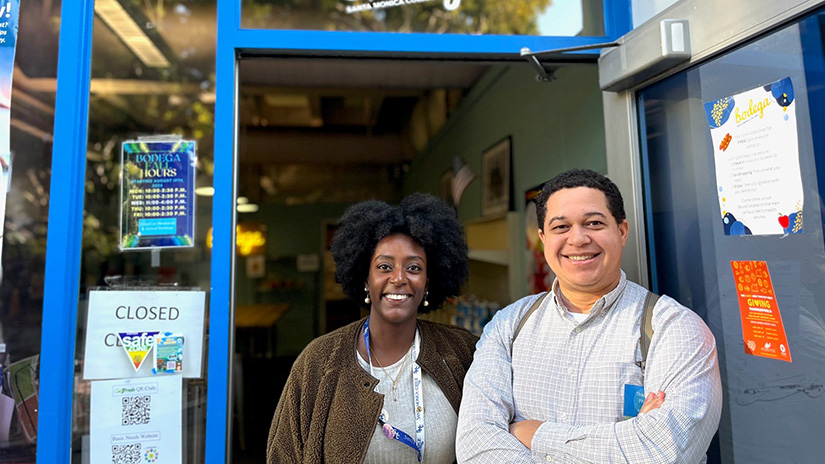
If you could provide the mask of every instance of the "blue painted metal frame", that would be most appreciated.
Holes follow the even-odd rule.
[[[235,35],[235,48],[241,51],[265,50],[302,51],[313,53],[323,51],[348,52],[430,54],[479,55],[483,56],[509,54],[516,58],[522,47],[527,47],[535,51],[594,44],[605,42],[605,37],[553,37],[531,36],[483,36],[448,34],[436,34],[365,32],[342,32],[283,30],[239,29]],[[579,52],[585,54],[598,54],[598,50]]]
[[[87,138],[93,8],[93,0],[73,0],[62,3],[57,78],[60,90],[56,97],[55,120],[50,197],[41,348],[37,459],[41,463],[70,463],[73,385],[77,308],[79,287]]]
[[[245,51],[282,51],[312,54],[328,51],[340,52],[347,51],[370,54],[402,53],[427,54],[477,54],[481,55],[516,54],[523,47],[540,50],[598,43],[617,38],[631,29],[630,0],[605,0],[604,12],[606,37],[475,36],[452,34],[412,34],[241,29],[241,0],[218,0],[218,10],[215,139],[215,161],[213,217],[212,294],[210,306],[209,381],[207,403],[206,464],[216,464],[228,459],[227,438],[230,429],[229,368],[233,322],[231,313],[234,225],[235,156],[236,120],[235,110],[237,55]]]
[[[232,38],[235,48],[240,51],[263,50],[280,50],[313,52],[324,51],[334,51],[431,54],[493,55],[512,54],[515,58],[523,46],[535,51],[595,44],[613,40],[628,32],[632,26],[630,0],[604,0],[605,36],[550,37],[546,36],[496,35],[360,32],[260,29],[245,29],[240,27],[241,13],[241,0],[223,0],[237,2],[235,13],[237,27]],[[598,54],[598,50],[579,52],[585,54]]]
[[[604,0],[604,10],[605,34],[606,38],[613,40],[622,36],[632,29],[632,13],[630,0]]]
[[[215,128],[213,185],[215,192],[213,198],[213,241],[211,271],[212,286],[210,299],[207,408],[205,464],[229,463],[228,435],[232,428],[230,421],[231,392],[229,371],[234,320],[230,310],[233,296],[232,283],[235,212],[234,188],[235,176],[235,136],[236,130],[235,107],[236,83],[236,60],[235,41],[240,18],[240,0],[218,0],[218,20],[217,27]]]
[[[515,54],[524,46],[537,50],[584,45],[617,38],[631,29],[630,0],[604,0],[606,37],[487,36],[303,31],[245,30],[240,28],[240,0],[218,0],[215,131],[215,164],[213,208],[213,241],[209,322],[207,417],[205,463],[210,464],[225,463],[228,459],[230,388],[230,363],[233,322],[231,315],[234,225],[236,115],[235,110],[237,54],[242,51],[275,50],[313,54],[325,51],[348,51],[376,55],[407,53],[418,56],[439,54],[478,55]],[[94,0],[64,0],[61,14],[58,77],[60,91],[57,95],[51,192],[62,192],[51,196],[43,316],[40,375],[40,398],[37,458],[42,463],[70,463],[74,361],[80,269],[89,97],[92,30],[94,14]]]
[[[206,450],[206,464],[216,464],[229,458],[228,433],[231,429],[229,369],[233,323],[231,312],[234,226],[234,215],[236,114],[235,110],[237,55],[245,51],[282,51],[312,54],[328,51],[365,53],[374,55],[391,53],[484,55],[515,54],[523,47],[540,50],[598,43],[618,38],[631,29],[630,0],[605,0],[604,12],[606,37],[473,36],[452,34],[413,34],[241,29],[241,0],[218,0],[218,15],[215,129],[215,162],[213,214],[212,296],[210,306],[210,334],[209,339]]]

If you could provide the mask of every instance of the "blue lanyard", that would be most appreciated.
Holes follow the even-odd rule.
[[[378,419],[384,433],[388,438],[396,440],[412,448],[417,452],[418,462],[421,462],[423,457],[424,441],[423,398],[423,392],[421,391],[422,377],[421,370],[417,363],[417,350],[414,342],[412,349],[413,367],[413,381],[415,405],[416,438],[415,440],[407,433],[387,423],[385,420],[383,410]],[[370,374],[374,377],[371,360],[371,356],[369,330],[369,316],[364,323],[363,333],[368,359],[370,370]]]

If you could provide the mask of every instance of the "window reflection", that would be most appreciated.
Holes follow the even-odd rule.
[[[8,434],[8,441],[0,440],[0,456],[19,462],[34,462],[37,433],[37,419],[42,313],[44,290],[45,260],[52,150],[58,43],[61,1],[27,0],[19,10],[17,44],[10,109],[9,132],[12,171],[8,194],[2,201],[7,202],[3,232],[2,279],[0,286],[0,362],[3,368],[2,389],[4,408],[12,407],[11,418],[0,421],[0,436]]]
[[[257,29],[394,32],[411,33],[445,33],[493,35],[604,36],[602,0],[524,0],[515,2],[506,0],[322,0],[314,3],[301,0],[242,0],[242,27]]]

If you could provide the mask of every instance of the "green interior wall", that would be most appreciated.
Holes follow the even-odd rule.
[[[524,209],[523,193],[564,170],[576,167],[587,167],[603,173],[607,171],[601,93],[598,86],[598,73],[595,65],[568,65],[557,72],[558,79],[551,83],[538,82],[532,69],[526,65],[517,64],[492,68],[467,95],[457,110],[430,143],[428,149],[416,156],[405,177],[402,190],[405,195],[419,190],[439,195],[441,175],[452,168],[453,154],[460,154],[477,173],[482,173],[482,155],[485,150],[507,136],[512,137],[512,180],[515,210],[522,214]],[[236,277],[237,304],[265,303],[288,300],[292,306],[276,326],[276,356],[297,355],[315,335],[323,291],[320,273],[297,272],[295,261],[298,254],[321,254],[323,223],[341,217],[348,204],[317,204],[294,206],[263,204],[258,212],[239,216],[239,220],[268,223],[267,271],[278,280],[295,282],[303,291],[278,290],[262,292],[256,290],[262,279],[248,279],[245,274],[245,258],[239,256]],[[481,180],[476,178],[463,195],[459,209],[459,218],[464,222],[481,217]],[[519,281],[524,282],[524,260],[522,252],[517,254],[521,261],[510,272],[520,273]],[[524,249],[524,236],[520,245]]]
[[[343,204],[314,204],[291,206],[280,204],[263,204],[256,213],[243,214],[239,216],[239,222],[250,221],[268,224],[267,239],[267,258],[266,265],[268,277],[263,279],[251,279],[245,276],[245,257],[238,257],[235,283],[237,304],[288,302],[291,306],[276,325],[274,355],[279,356],[296,356],[316,335],[316,328],[323,296],[323,286],[320,269],[316,272],[298,272],[296,263],[298,254],[318,254],[323,267],[323,226],[326,221],[337,221],[349,205]],[[257,287],[267,280],[279,284],[276,288],[258,291]]]
[[[439,195],[442,174],[451,169],[454,155],[459,154],[480,176],[482,172],[482,155],[484,151],[507,136],[512,138],[512,192],[515,210],[523,216],[525,191],[540,184],[561,172],[573,168],[588,168],[603,173],[607,172],[602,96],[598,83],[598,67],[594,64],[569,65],[557,70],[555,82],[537,82],[535,72],[527,64],[492,68],[467,95],[456,112],[430,144],[426,151],[416,156],[407,173],[403,189],[404,195],[417,191],[424,191]],[[479,178],[472,182],[463,195],[458,209],[460,220],[466,221],[482,217],[481,182]],[[509,271],[520,273],[519,281],[524,283],[524,254],[518,253],[520,265]],[[526,283],[519,293],[526,293]],[[526,239],[521,236],[522,250]]]

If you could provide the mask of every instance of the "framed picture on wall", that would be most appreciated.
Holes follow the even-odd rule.
[[[511,197],[510,193],[511,187],[511,137],[508,136],[495,144],[483,153],[482,192],[482,214],[486,216],[510,211]]]

